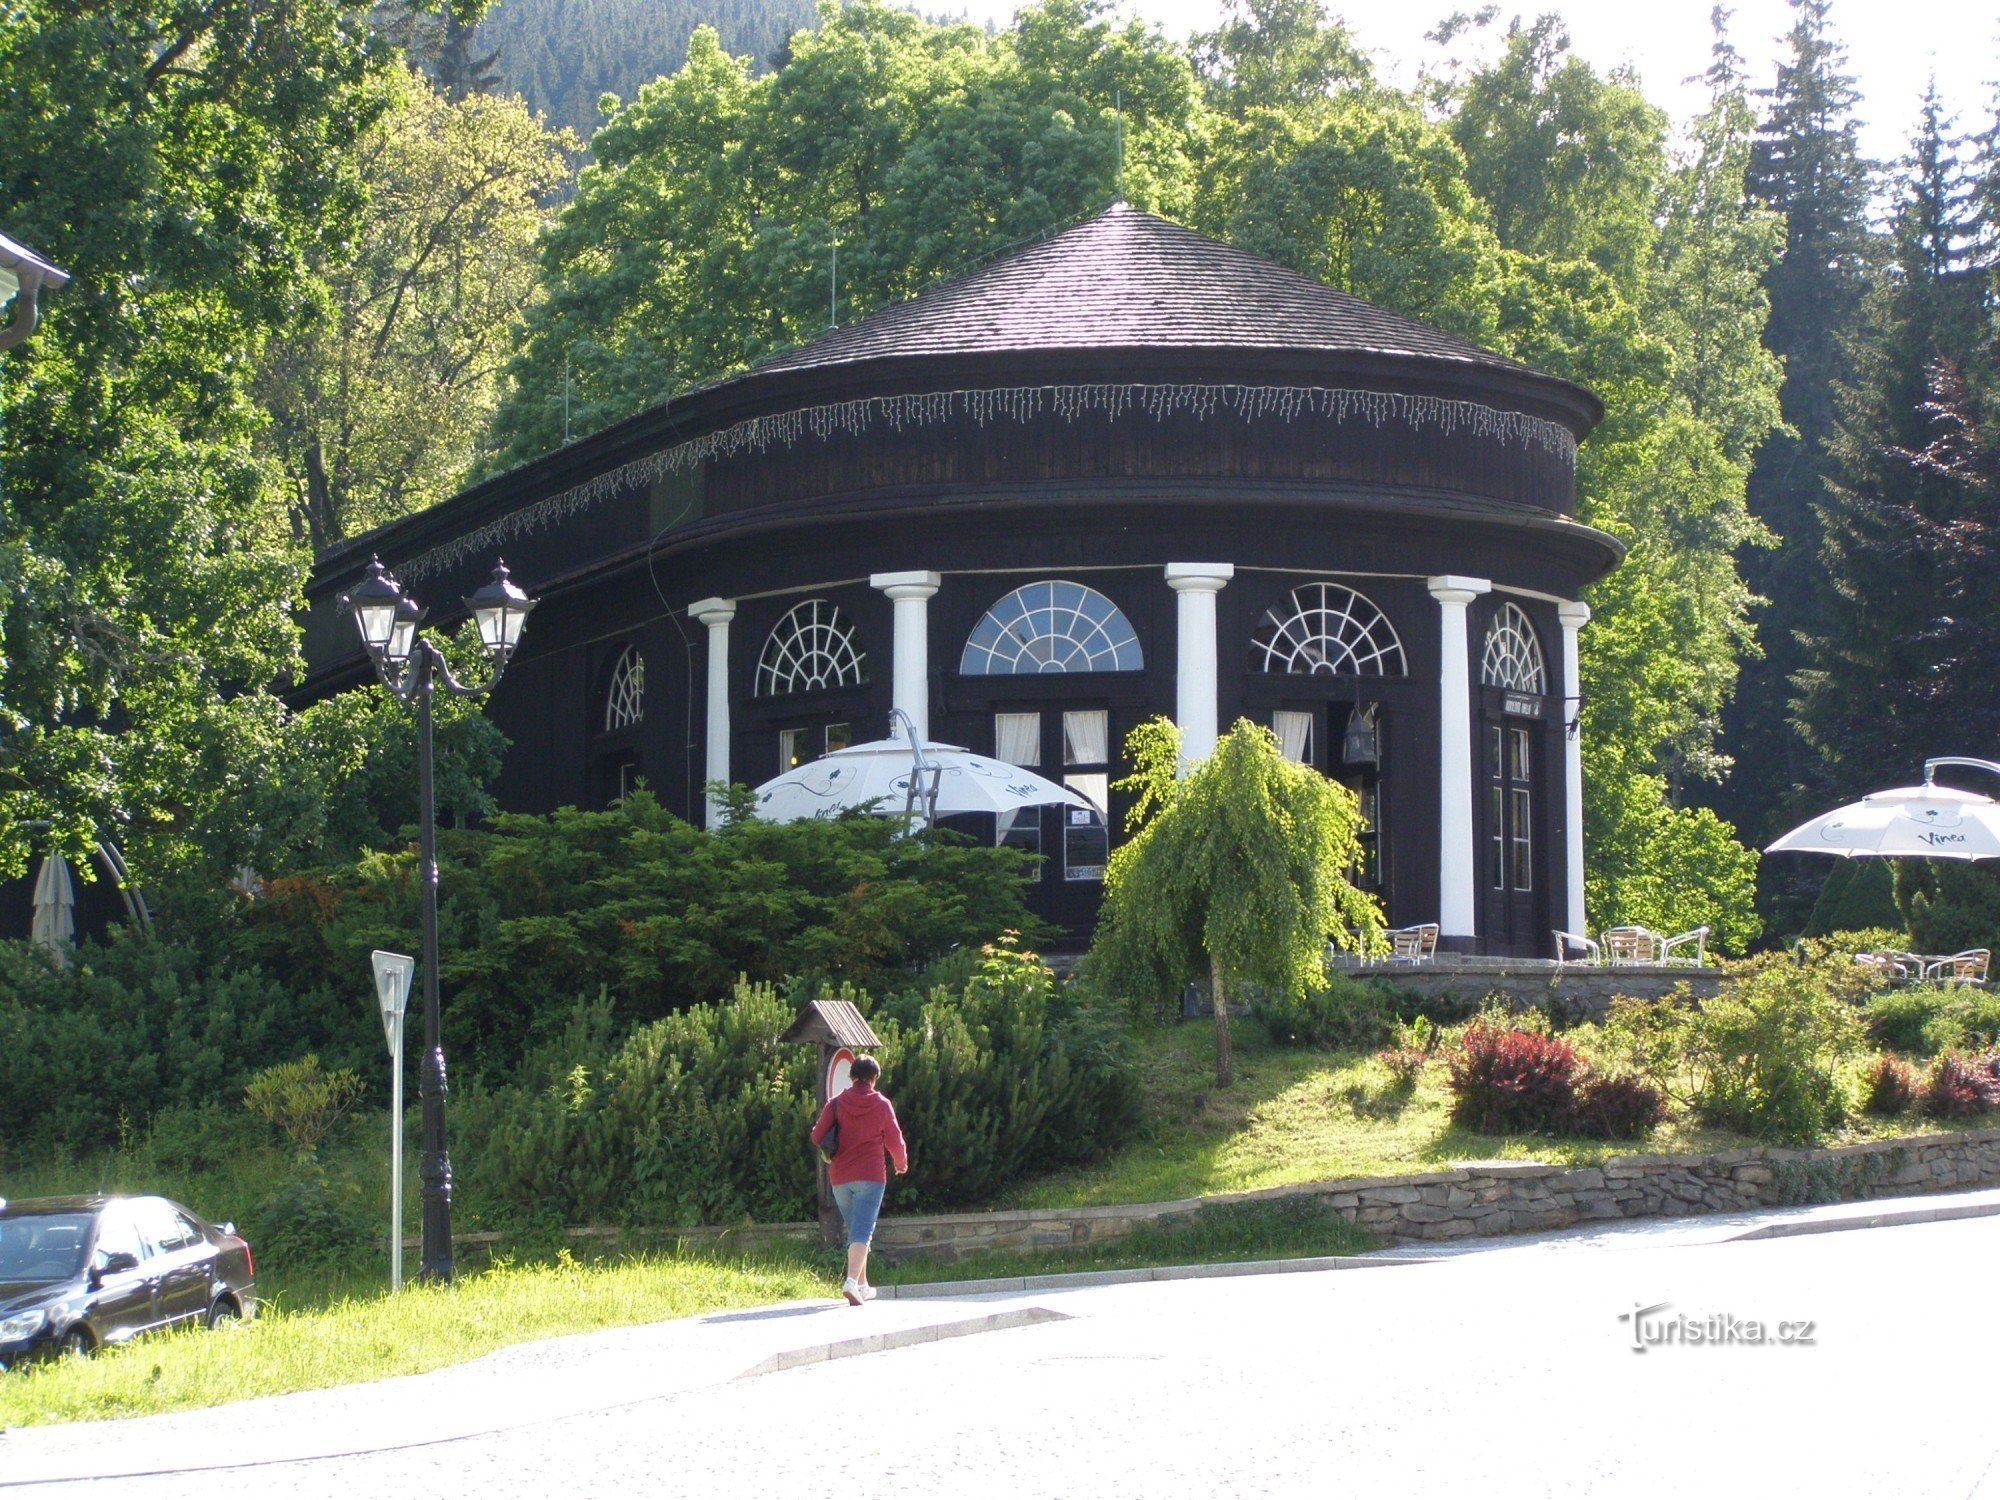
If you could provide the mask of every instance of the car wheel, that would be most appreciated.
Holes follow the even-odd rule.
[[[235,1304],[227,1298],[219,1299],[209,1310],[206,1319],[207,1326],[211,1329],[235,1325],[241,1321],[241,1315]]]
[[[78,1324],[69,1329],[63,1336],[60,1342],[60,1347],[63,1353],[81,1358],[87,1358],[94,1354],[98,1343],[86,1326]]]

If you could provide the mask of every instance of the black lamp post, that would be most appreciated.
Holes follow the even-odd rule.
[[[503,561],[496,566],[492,580],[465,600],[491,661],[492,673],[483,684],[467,685],[456,679],[438,648],[416,632],[425,612],[401,590],[377,558],[371,561],[367,578],[342,601],[352,612],[359,633],[385,687],[402,702],[415,702],[419,733],[420,874],[423,932],[424,1056],[421,1074],[422,1128],[420,1277],[449,1281],[454,1273],[450,1218],[451,1172],[445,1129],[446,1068],[442,1052],[433,765],[433,696],[439,688],[459,696],[487,692],[498,682],[517,646],[527,616],[537,603],[510,581]]]

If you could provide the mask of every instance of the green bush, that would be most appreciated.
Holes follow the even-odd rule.
[[[1848,1108],[1841,1081],[1843,1066],[1863,1048],[1864,1030],[1857,1009],[1831,990],[1823,971],[1774,960],[1737,981],[1721,995],[1667,1024],[1679,1033],[1694,1106],[1707,1121],[1765,1139],[1789,1142],[1809,1141],[1840,1122]]]
[[[1862,1007],[1871,1039],[1884,1049],[1914,1056],[1931,1057],[1949,1049],[1970,1048],[1976,1050],[2000,1044],[2000,994],[1958,986],[1923,986],[1885,990],[1869,998]]]
[[[1982,866],[1952,861],[1903,860],[1897,862],[1897,899],[1911,935],[1911,946],[1924,953],[1950,953],[1977,947],[2000,948],[2000,879]]]
[[[475,1093],[460,1107],[461,1162],[480,1198],[524,1222],[721,1223],[810,1217],[814,1159],[805,1139],[812,1120],[812,1049],[776,1043],[796,1007],[773,986],[742,981],[727,1001],[692,1008],[622,1034],[605,1000],[572,1009],[568,1030],[536,1053],[518,1083]],[[1137,1119],[1137,1086],[1121,1025],[1075,993],[1058,990],[1040,962],[1008,948],[989,948],[962,985],[874,1007],[856,991],[884,1043],[877,1054],[911,1149],[911,1170],[891,1194],[898,1212],[983,1202],[1024,1173],[1086,1160],[1123,1142]]]
[[[386,1250],[386,1240],[376,1234],[372,1218],[364,1212],[356,1186],[308,1167],[288,1178],[250,1212],[238,1226],[252,1246],[261,1270],[289,1273],[301,1269],[329,1269],[353,1264],[373,1250]]]
[[[1336,972],[1329,975],[1326,986],[1298,995],[1260,993],[1252,1000],[1251,1013],[1278,1045],[1366,1051],[1393,1041],[1397,1034],[1398,1011],[1392,996],[1381,987]]]

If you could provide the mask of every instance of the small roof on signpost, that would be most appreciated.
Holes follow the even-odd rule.
[[[855,1048],[879,1047],[881,1042],[857,1007],[852,1002],[835,1000],[814,1000],[806,1004],[778,1040],[782,1043],[808,1043]]]

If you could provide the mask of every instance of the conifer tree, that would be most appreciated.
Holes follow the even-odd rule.
[[[1830,22],[1831,0],[1792,0],[1794,21],[1751,162],[1751,191],[1785,219],[1785,248],[1764,281],[1772,304],[1765,345],[1786,362],[1780,405],[1791,432],[1776,434],[1760,448],[1749,489],[1749,508],[1781,541],[1776,549],[1743,554],[1745,580],[1769,602],[1758,622],[1763,658],[1747,664],[1738,693],[1724,720],[1724,749],[1735,758],[1736,772],[1718,804],[1753,839],[1777,832],[1788,816],[1807,769],[1803,742],[1788,720],[1789,681],[1802,665],[1796,632],[1815,629],[1819,543],[1817,514],[1835,421],[1835,387],[1852,375],[1842,335],[1859,321],[1872,251],[1867,224],[1869,169],[1857,143],[1859,97]]]

